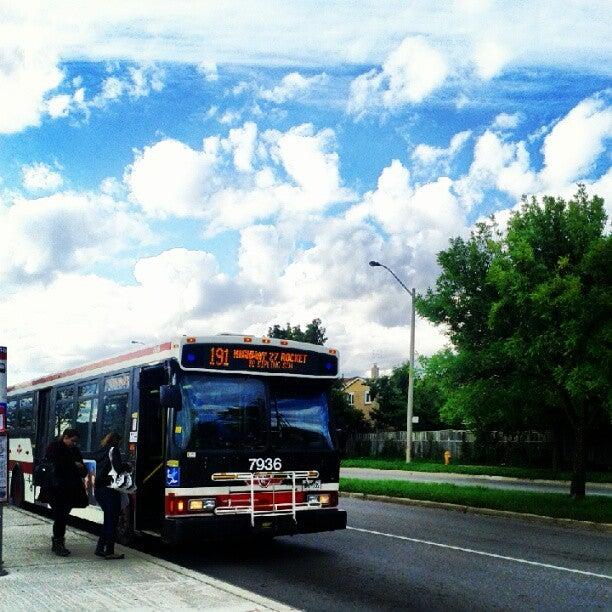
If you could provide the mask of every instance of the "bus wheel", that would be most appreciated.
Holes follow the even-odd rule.
[[[12,472],[11,483],[11,501],[14,506],[19,507],[23,507],[25,499],[25,488],[24,479],[23,475],[20,470],[16,469]]]
[[[117,526],[117,542],[123,545],[128,545],[134,540],[134,533],[132,520],[133,510],[131,500],[127,507],[122,510],[120,514]]]

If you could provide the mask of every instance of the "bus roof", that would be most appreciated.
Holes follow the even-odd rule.
[[[16,384],[8,387],[8,393],[32,391],[50,386],[54,384],[71,382],[89,376],[93,377],[131,367],[156,363],[166,359],[174,357],[180,360],[182,345],[204,342],[221,342],[246,346],[263,343],[272,346],[280,346],[325,353],[337,354],[336,350],[318,345],[282,339],[251,336],[243,334],[218,334],[207,336],[182,336],[174,340],[96,361],[63,371],[47,375],[28,381]]]

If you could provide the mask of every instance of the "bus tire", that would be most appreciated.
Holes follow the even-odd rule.
[[[23,474],[19,468],[14,468],[12,474],[11,479],[10,498],[13,505],[20,508],[24,506],[25,500],[25,484]]]

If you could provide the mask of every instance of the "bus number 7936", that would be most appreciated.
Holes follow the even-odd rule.
[[[250,464],[250,471],[257,470],[274,470],[278,471],[282,469],[282,462],[280,458],[269,458],[249,458]]]

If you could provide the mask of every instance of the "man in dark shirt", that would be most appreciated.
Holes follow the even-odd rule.
[[[87,474],[82,455],[77,446],[78,438],[78,430],[69,427],[59,437],[52,441],[46,451],[45,460],[53,465],[52,473],[45,493],[52,510],[53,522],[52,551],[59,556],[67,556],[71,553],[65,546],[65,536],[67,519],[73,507],[86,507],[87,501],[83,479]]]

